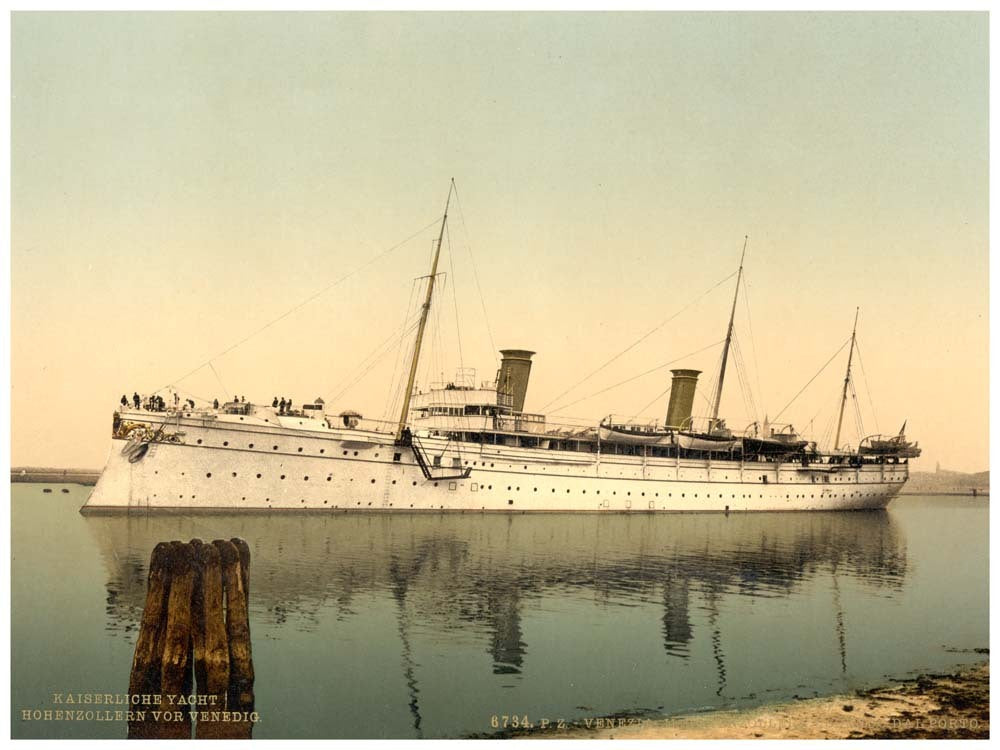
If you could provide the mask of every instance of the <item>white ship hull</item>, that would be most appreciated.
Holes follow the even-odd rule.
[[[129,461],[128,441],[114,438],[106,467],[82,511],[160,510],[207,511],[252,510],[370,511],[643,512],[854,510],[882,508],[899,493],[908,476],[907,464],[817,465],[611,455],[455,442],[433,436],[419,439],[429,461],[441,455],[441,474],[471,468],[468,478],[426,478],[410,447],[394,446],[392,435],[356,429],[295,429],[279,426],[224,423],[218,420],[153,413],[135,413],[122,416],[132,421],[183,432],[183,442],[152,442],[138,461]]]

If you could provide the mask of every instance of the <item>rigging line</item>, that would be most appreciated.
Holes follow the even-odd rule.
[[[399,330],[401,337],[405,335],[407,330],[411,328],[415,318],[407,316],[402,325],[393,330],[389,335],[379,343],[360,360],[355,365],[353,369],[349,371],[331,387],[331,391],[341,391],[345,383],[354,379],[359,371],[366,368],[374,361],[379,360],[390,350]]]
[[[755,337],[753,333],[748,292],[746,271],[744,271],[743,279],[744,301],[747,314],[748,328],[751,340],[754,363],[755,377],[758,389],[758,394],[761,400],[762,411],[766,411],[766,403],[760,381],[760,374],[759,361],[756,350]]]
[[[405,239],[378,254],[330,284],[316,292],[302,302],[289,309],[284,313],[254,331],[236,343],[210,358],[174,382],[180,382],[204,367],[208,364],[230,352],[273,325],[297,311],[339,284],[375,263],[382,258],[401,247],[433,226],[439,223],[441,219],[436,219]]]
[[[544,412],[553,404],[557,402],[564,396],[582,384],[660,329],[698,302],[703,298],[730,279],[737,272],[733,272],[702,293],[642,336],[620,352],[612,357],[569,388],[543,406],[539,411]]]
[[[446,234],[448,246],[448,253],[450,268],[451,269],[453,297],[455,312],[456,333],[459,358],[459,368],[464,372],[464,360],[462,348],[462,341],[460,329],[459,312],[459,308],[457,298],[457,280],[454,269],[454,255],[449,232],[446,225]]]
[[[749,376],[739,343],[739,337],[736,329],[734,328],[732,340],[735,365],[745,409],[748,417],[756,422],[756,411],[752,392],[750,387]]]
[[[851,387],[850,385],[854,408],[859,441],[864,438],[864,428],[860,405],[860,401],[857,397],[856,389],[852,378]]]
[[[736,348],[737,359],[739,366],[743,373],[743,381],[746,387],[747,400],[750,406],[750,415],[754,422],[760,422],[760,411],[757,407],[757,400],[753,392],[753,386],[750,380],[750,369],[747,365],[746,357],[743,356],[743,350],[738,344]]]
[[[370,371],[391,350],[395,337],[395,331],[391,336],[384,340],[352,371],[332,388],[337,394],[331,401],[335,401],[354,385],[362,377]],[[413,323],[410,323],[409,331],[413,329]]]
[[[229,392],[215,368],[213,364],[209,361],[209,366],[214,374],[220,385],[227,399],[229,399]]]
[[[605,392],[621,386],[669,366],[670,365],[719,345],[724,342],[724,338],[719,340],[702,348],[681,356],[644,372],[620,382],[612,385],[569,403],[552,411],[553,414],[558,412],[573,405],[590,399]]]
[[[878,422],[877,416],[870,390],[869,381],[866,374],[859,346],[857,339],[855,339],[855,350],[858,355],[865,386],[869,401],[877,433],[881,432]]]
[[[746,410],[747,416],[751,421],[757,421],[756,405],[754,401],[746,365],[738,346],[736,349],[736,360],[738,377],[741,385],[741,390],[744,400],[744,406]]]
[[[396,337],[397,333],[395,328],[388,336],[379,343],[363,358],[355,364],[354,368],[332,386],[330,390],[337,391],[342,388],[344,382],[352,380],[360,369],[365,368],[373,358],[381,358],[381,352],[387,345],[392,344]],[[401,328],[404,332],[408,326],[411,325],[411,321],[407,318],[402,324]]]
[[[485,299],[481,289],[478,273],[470,242],[458,191],[457,184],[452,182],[455,198],[464,237],[466,241],[466,246],[470,259],[477,291],[478,292],[490,342],[492,351],[497,369],[499,369],[499,361],[497,357],[498,350],[495,345],[493,336],[485,303]]]
[[[396,379],[402,357],[403,349],[403,338],[402,331],[405,331],[407,321],[409,320],[411,307],[413,303],[413,298],[416,287],[416,280],[414,279],[411,283],[410,295],[404,313],[404,322],[401,328],[400,342],[397,348],[397,354],[394,360],[393,370],[389,382],[389,389],[385,401],[386,406],[383,415],[383,420],[388,421],[390,414],[395,413],[395,408],[391,412],[387,409],[396,402],[395,395],[397,391]]]
[[[778,413],[773,420],[777,420],[784,412],[809,386],[833,360],[842,350],[847,345],[851,339],[849,337],[829,359],[803,387]]]
[[[391,349],[386,349],[381,355],[372,361],[364,371],[359,374],[356,378],[335,395],[332,401],[336,401],[346,393],[351,388],[361,380],[381,359]],[[414,322],[410,327],[410,331],[414,330],[418,322]]]
[[[657,401],[669,394],[672,388],[672,382],[666,389],[655,397],[634,415],[628,419],[631,422],[641,415]]]

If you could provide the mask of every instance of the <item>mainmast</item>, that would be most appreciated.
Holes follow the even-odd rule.
[[[408,415],[412,391],[415,381],[423,337],[432,299],[433,288],[435,284],[439,257],[447,220],[450,197],[454,188],[454,179],[452,179],[450,185],[438,240],[433,258],[425,299],[422,308],[416,336],[408,379],[403,398],[402,409],[395,438],[397,445],[401,441]]]
[[[733,330],[735,313],[742,274],[744,258],[749,235],[746,235],[739,267],[736,288],[726,335],[716,393],[709,428],[710,433],[714,428],[718,417],[728,356]]]
[[[842,398],[834,444],[834,451],[839,450],[839,441],[844,411],[846,404],[848,387],[850,378],[852,358],[855,345],[857,324],[859,308],[856,308],[856,312],[853,330],[852,329],[851,345],[844,382]]]

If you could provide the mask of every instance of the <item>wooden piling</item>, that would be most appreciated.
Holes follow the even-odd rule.
[[[147,580],[147,596],[136,644],[129,684],[129,695],[151,695],[160,693],[160,679],[167,606],[171,575],[170,557],[171,549],[169,544],[161,542],[155,546],[152,552]],[[156,726],[151,722],[129,722],[128,738],[148,738],[156,736]]]
[[[254,682],[249,623],[249,547],[242,539],[218,540],[209,545],[196,538],[189,543],[174,542],[157,544],[151,554],[146,603],[143,613],[129,683],[130,695],[157,697],[159,705],[136,705],[146,714],[144,722],[129,722],[128,738],[191,738],[193,718],[197,738],[235,739],[252,737],[252,724],[247,713],[254,710]],[[243,721],[222,721],[223,711],[226,716],[247,719]]]
[[[213,544],[219,550],[222,566],[222,573],[226,594],[227,614],[226,627],[229,645],[230,669],[230,680],[229,703],[230,710],[252,710],[254,701],[253,686],[254,679],[247,604],[247,594],[244,588],[241,570],[239,549],[231,542],[226,540],[215,540]]]
[[[195,575],[192,545],[172,542],[172,576],[168,603],[161,678],[162,709],[164,714],[173,714],[164,724],[164,736],[172,738],[191,738],[191,717],[187,706],[180,703],[179,699],[191,693],[184,690],[191,667],[192,635],[192,604]]]

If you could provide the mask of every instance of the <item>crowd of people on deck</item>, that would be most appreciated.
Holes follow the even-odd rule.
[[[123,408],[128,408],[130,403],[137,410],[142,409],[147,411],[162,412],[167,409],[167,404],[165,399],[160,394],[154,394],[143,397],[135,392],[130,400],[124,393],[121,397],[120,403]],[[173,393],[173,405],[175,409],[179,406],[180,399],[177,393]],[[185,401],[185,405],[194,408],[194,401],[190,399]]]
[[[121,397],[120,401],[121,407],[127,409],[131,405],[134,409],[159,412],[166,411],[167,405],[163,396],[156,394],[143,397],[135,392],[130,400],[124,393]],[[282,415],[293,413],[292,400],[275,396],[271,405]],[[233,396],[232,404],[247,404],[244,396]],[[194,400],[189,398],[184,401],[184,408],[195,409],[196,405]],[[173,393],[173,405],[175,409],[179,408],[180,398],[177,393]],[[211,404],[215,410],[220,408],[220,400],[216,397]]]

